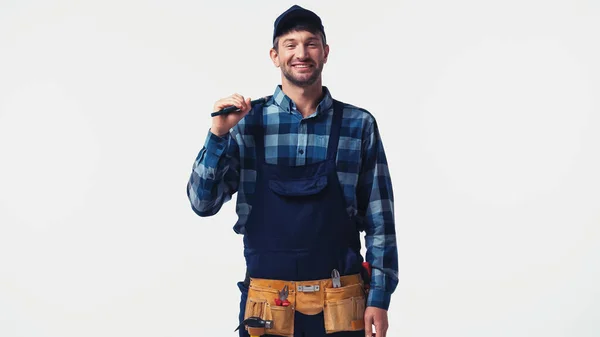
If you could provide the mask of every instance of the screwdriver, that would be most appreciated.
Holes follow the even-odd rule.
[[[217,116],[230,113],[236,111],[240,111],[238,110],[240,109],[235,106],[231,106],[224,108],[216,112],[211,113],[211,117]],[[267,97],[264,97],[251,101],[251,107],[255,106],[257,104],[261,103],[265,103],[267,99]]]

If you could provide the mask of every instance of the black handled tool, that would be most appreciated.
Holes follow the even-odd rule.
[[[253,316],[248,318],[242,322],[240,324],[234,331],[236,331],[241,328],[246,327],[250,336],[253,337],[257,337],[261,336],[265,334],[265,329],[271,329],[273,326],[273,322],[269,320],[264,320],[259,317]]]
[[[216,112],[211,113],[211,117],[212,117],[225,114],[236,111],[240,111],[239,110],[236,106],[230,106],[225,108],[224,108]],[[255,106],[257,104],[261,103],[265,103],[267,99],[267,97],[264,97],[251,101],[251,107]]]

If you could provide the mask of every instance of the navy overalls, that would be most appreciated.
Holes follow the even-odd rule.
[[[252,210],[246,225],[246,233],[244,237],[244,254],[247,266],[247,274],[254,278],[302,281],[330,278],[333,268],[337,269],[341,275],[356,274],[361,272],[363,258],[360,254],[360,238],[354,222],[348,215],[343,191],[336,172],[336,156],[343,114],[341,102],[334,100],[334,115],[331,127],[326,160],[302,166],[286,166],[266,163],[265,158],[263,115],[263,104],[254,107],[253,130],[256,148],[256,188],[252,203]],[[364,331],[343,332],[325,335],[323,313],[315,315],[306,315],[295,311],[295,337],[364,337]],[[239,322],[243,320],[248,289],[246,283],[239,281],[238,286],[242,293],[241,297]],[[240,329],[240,337],[248,337],[247,331]]]

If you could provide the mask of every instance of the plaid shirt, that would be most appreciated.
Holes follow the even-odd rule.
[[[372,266],[371,288],[366,305],[388,309],[391,297],[398,283],[398,257],[394,216],[392,184],[384,149],[374,117],[367,111],[348,104],[344,104],[342,125],[336,160],[338,177],[343,189],[349,216],[355,220],[359,228],[365,231],[366,259]],[[224,203],[230,200],[233,194],[238,192],[236,210],[239,219],[234,228],[235,233],[245,234],[244,226],[250,212],[256,176],[255,166],[256,162],[253,137],[245,132],[247,123],[252,123],[251,112],[245,117],[223,137],[218,137],[209,131],[203,147],[195,160],[187,187],[187,194],[193,210],[201,217],[215,215]],[[272,99],[263,106],[265,129],[265,160],[269,163],[293,166],[309,164],[325,159],[333,113],[333,100],[327,87],[323,87],[325,95],[314,113],[304,119],[289,97],[277,86]]]

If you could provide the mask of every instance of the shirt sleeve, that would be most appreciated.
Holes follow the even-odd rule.
[[[394,214],[394,204],[392,183],[383,144],[376,122],[373,118],[371,123],[365,128],[365,136],[363,140],[363,162],[357,188],[357,205],[359,214],[362,218],[365,231],[366,261],[371,264],[372,272],[369,294],[367,300],[367,306],[373,306],[387,310],[391,300],[391,296],[398,284],[398,256]]]
[[[214,215],[219,211],[223,204],[231,199],[233,194],[237,192],[239,184],[240,170],[239,147],[234,138],[231,132],[221,137],[214,135],[209,129],[204,145],[197,156],[193,164],[192,171],[187,186],[187,195],[192,208],[195,213],[202,217]]]

